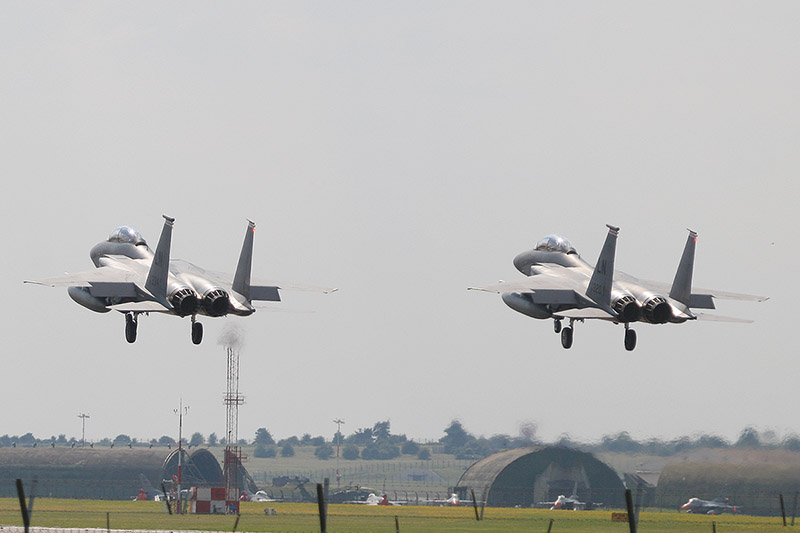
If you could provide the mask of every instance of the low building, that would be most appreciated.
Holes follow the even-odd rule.
[[[20,477],[28,488],[36,480],[35,495],[45,497],[99,499],[134,499],[142,488],[150,498],[161,489],[162,480],[172,480],[178,473],[178,450],[161,447],[146,448],[142,447],[87,447],[83,448],[51,447],[2,447],[0,451],[0,497],[16,497],[15,480]],[[194,487],[224,486],[222,470],[218,461],[208,449],[182,450],[182,487]],[[239,482],[241,490],[255,491],[256,487],[246,470],[240,465]]]
[[[496,453],[475,463],[464,472],[454,490],[462,499],[470,498],[473,490],[477,499],[486,501],[488,506],[508,506],[529,507],[555,501],[559,495],[569,496],[575,491],[580,501],[595,505],[602,504],[608,507],[624,507],[624,487],[621,480],[613,470],[591,454],[564,447],[529,447],[509,450]]]

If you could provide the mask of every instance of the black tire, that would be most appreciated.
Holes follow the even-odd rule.
[[[191,335],[193,344],[198,345],[202,342],[203,334],[203,328],[202,323],[198,322],[192,322],[192,328]]]
[[[568,326],[561,329],[561,341],[563,349],[568,349],[572,347],[573,341],[573,331],[572,327]]]
[[[636,332],[632,329],[627,329],[625,333],[625,340],[624,338],[625,349],[628,351],[632,351],[636,348],[637,338]]]
[[[556,334],[560,333],[562,329],[562,325],[560,320],[554,320],[554,331]]]
[[[137,322],[131,314],[126,315],[125,336],[128,343],[135,343],[137,336]]]

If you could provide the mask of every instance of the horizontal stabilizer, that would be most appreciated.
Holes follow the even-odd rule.
[[[709,296],[718,299],[761,302],[768,300],[769,297],[739,293],[702,289],[694,289],[702,294],[692,294],[692,299],[698,296]]]
[[[280,295],[277,286],[250,286],[249,293],[250,300],[269,301],[281,301]]]
[[[122,312],[170,312],[171,310],[158,302],[152,301],[142,301],[138,302],[132,302],[117,304],[108,307],[110,309]]]
[[[320,292],[326,294],[332,293],[338,291],[338,288],[332,288],[315,286],[305,285],[290,284],[278,283],[274,283],[274,287],[275,287],[281,290],[308,291],[306,292]]]
[[[753,323],[754,321],[750,319],[745,319],[733,317],[730,317],[719,315],[700,313],[695,313],[698,320],[718,322],[739,323]]]
[[[615,319],[615,316],[598,308],[585,308],[583,309],[571,309],[553,313],[553,316],[559,318],[586,319]]]

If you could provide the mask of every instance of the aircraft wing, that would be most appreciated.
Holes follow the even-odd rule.
[[[526,293],[530,294],[533,302],[542,305],[569,305],[577,307],[596,307],[595,303],[588,299],[584,294],[585,286],[575,280],[559,276],[541,275],[534,275],[522,279],[479,287],[469,287],[468,290],[478,290],[499,293]],[[604,316],[585,316],[582,318],[611,318],[610,314],[600,311]]]
[[[541,275],[535,275],[520,279],[506,282],[502,281],[498,283],[480,287],[468,287],[468,290],[476,290],[499,293],[529,293],[545,291],[564,291],[573,292],[577,288],[577,284],[569,280],[558,277],[545,276]]]
[[[91,270],[73,273],[66,273],[62,276],[37,280],[25,280],[24,283],[36,284],[54,287],[85,286],[89,286],[97,284],[108,283],[126,284],[128,283],[135,284],[139,277],[135,272],[127,270],[110,267],[100,267]]]

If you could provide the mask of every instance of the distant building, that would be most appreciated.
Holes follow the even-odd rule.
[[[553,501],[560,495],[570,495],[577,486],[578,499],[584,502],[614,507],[624,506],[624,487],[621,480],[613,470],[591,454],[564,447],[529,447],[509,450],[497,453],[478,461],[464,472],[453,491],[463,499],[469,499],[473,490],[477,499],[486,500],[488,506],[511,506],[528,507],[535,506],[542,502]]]

